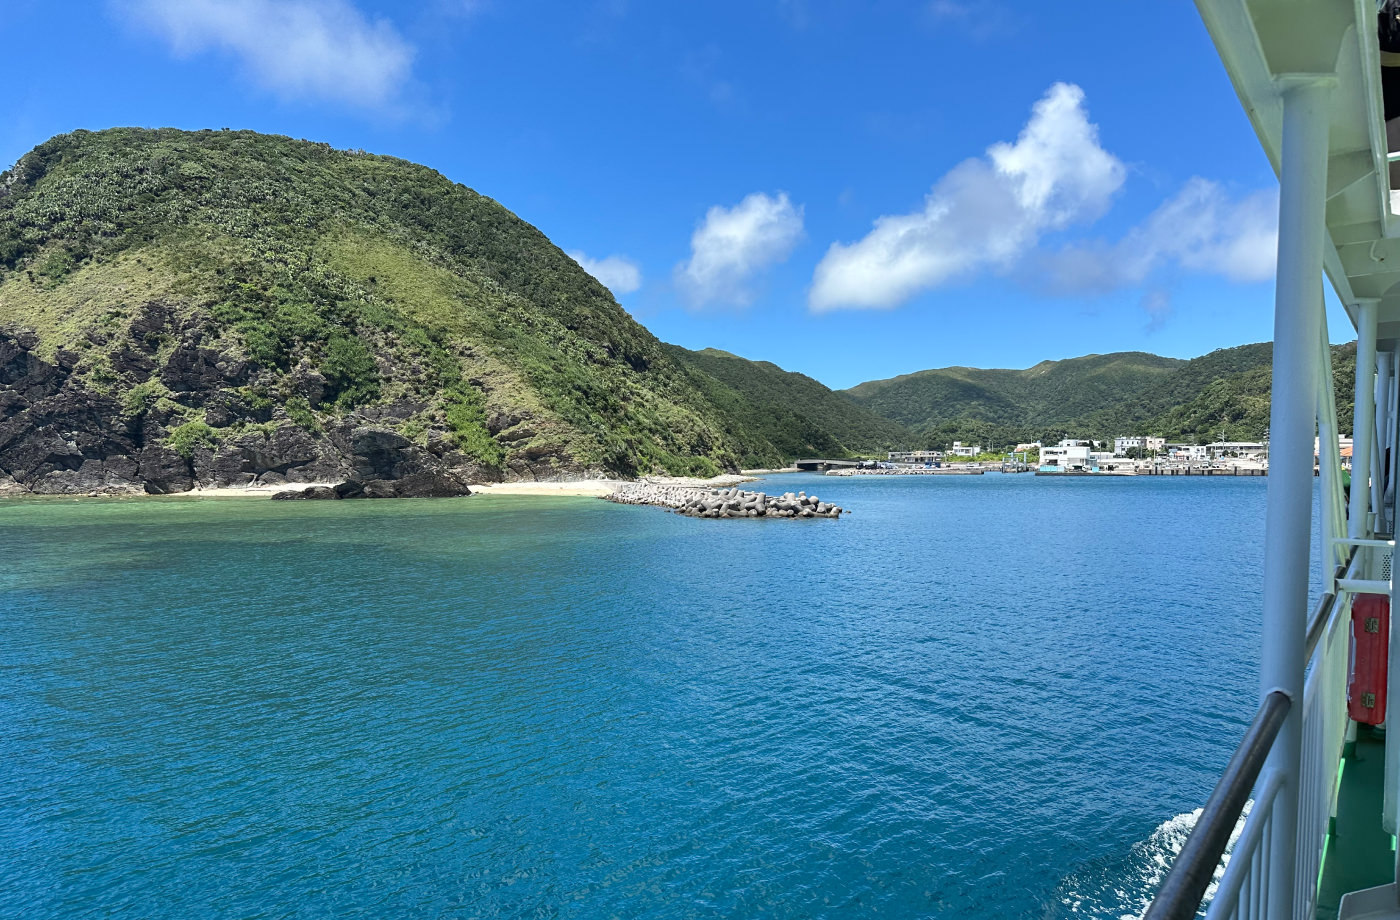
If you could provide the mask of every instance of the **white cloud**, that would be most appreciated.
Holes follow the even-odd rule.
[[[623,256],[613,255],[597,260],[590,258],[582,251],[571,251],[566,253],[591,275],[617,295],[632,293],[641,288],[642,278],[639,264]]]
[[[985,156],[962,161],[933,186],[922,210],[911,214],[880,217],[869,235],[852,244],[833,244],[817,267],[808,301],[814,310],[893,307],[924,291],[983,269],[1005,271],[1034,247],[1043,233],[1101,216],[1124,181],[1125,166],[1099,145],[1097,127],[1090,123],[1083,105],[1084,93],[1078,86],[1056,83],[1034,107],[1030,118],[1015,144],[999,143],[989,148]]]
[[[744,305],[752,299],[751,282],[762,269],[787,259],[803,235],[803,208],[792,204],[785,192],[772,197],[762,193],[752,193],[732,208],[712,206],[691,238],[691,259],[676,267],[676,284],[695,306],[716,302]]]
[[[188,56],[208,51],[223,51],[238,58],[254,81],[285,99],[328,100],[368,109],[387,109],[397,104],[411,74],[414,50],[386,19],[370,20],[346,0],[127,0],[116,8],[166,40],[177,55]]]
[[[1038,256],[1032,264],[1037,281],[1052,292],[1064,294],[1105,293],[1143,283],[1160,268],[1177,267],[1194,273],[1218,275],[1235,282],[1258,282],[1273,277],[1276,261],[1278,196],[1276,190],[1256,192],[1233,200],[1218,183],[1197,177],[1186,182],[1180,190],[1116,243],[1097,242],[1081,243]]]

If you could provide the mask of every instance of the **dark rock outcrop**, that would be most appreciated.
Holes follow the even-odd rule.
[[[334,486],[313,486],[302,489],[285,490],[272,495],[272,500],[326,500],[372,498],[412,498],[457,497],[471,494],[466,482],[450,474],[417,473],[400,480],[388,480],[380,479],[367,481],[347,480]]]
[[[311,486],[303,489],[284,490],[273,495],[271,500],[335,500],[341,498],[334,487],[320,486]]]
[[[168,309],[155,302],[138,311],[125,329],[91,330],[105,344],[103,373],[121,381],[127,396],[119,400],[96,382],[89,356],[61,350],[52,358],[42,356],[39,337],[30,331],[0,328],[0,493],[82,494],[91,493],[178,493],[196,488],[356,480],[363,495],[415,497],[465,495],[471,478],[499,478],[475,465],[439,433],[418,444],[389,427],[416,411],[413,405],[376,406],[373,421],[355,413],[308,431],[277,406],[250,403],[244,383],[257,381],[246,361],[203,341],[196,325],[182,326]],[[305,369],[295,377],[301,392],[316,396],[326,381],[312,369]],[[175,429],[198,422],[205,426],[194,438],[171,438]],[[136,387],[149,388],[150,400],[131,399]]]

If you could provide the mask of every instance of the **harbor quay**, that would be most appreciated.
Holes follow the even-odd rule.
[[[1007,473],[1028,472],[1043,476],[1267,476],[1269,467],[1267,441],[1218,441],[1205,444],[1169,443],[1164,437],[1126,436],[1106,441],[1066,438],[1051,446],[1036,442],[1016,444],[1014,448],[999,452],[957,442],[947,451],[929,449],[888,451],[885,460],[811,459],[796,461],[799,468],[839,476],[918,475],[974,475],[992,471]],[[1351,468],[1352,438],[1338,434],[1335,458],[1344,470]],[[1320,469],[1320,441],[1314,440],[1314,473]]]

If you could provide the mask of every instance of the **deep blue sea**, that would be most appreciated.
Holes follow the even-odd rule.
[[[992,475],[894,478],[776,477],[759,488],[812,492],[854,511],[841,521],[708,521],[590,499],[490,496],[446,500],[285,503],[245,499],[39,500],[0,502],[0,918],[111,918],[1037,918],[1134,916],[1254,712],[1265,479],[1061,478]]]

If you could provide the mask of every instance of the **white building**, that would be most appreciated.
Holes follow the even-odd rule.
[[[974,457],[979,455],[982,451],[981,445],[972,445],[964,446],[961,441],[954,441],[952,447],[948,452],[948,456],[963,457]]]
[[[1135,448],[1144,452],[1158,452],[1164,449],[1166,444],[1165,438],[1146,436],[1129,436],[1125,437],[1115,437],[1113,455],[1124,456],[1128,450]]]
[[[1042,447],[1040,454],[1040,469],[1045,470],[1072,471],[1085,470],[1093,468],[1092,447],[1089,442],[1067,439],[1061,441],[1059,445],[1052,447]]]
[[[1353,445],[1353,438],[1342,435],[1338,435],[1338,450],[1341,455],[1350,457],[1351,453],[1351,449]],[[1319,438],[1314,437],[1314,457],[1316,458],[1319,454]]]
[[[1209,459],[1209,451],[1207,445],[1167,444],[1166,449],[1170,460],[1195,463],[1206,463]]]
[[[941,461],[944,455],[941,451],[916,450],[914,451],[891,451],[887,454],[889,462],[900,463],[923,464]]]
[[[1219,441],[1206,445],[1207,449],[1212,457],[1219,458],[1232,458],[1256,460],[1262,460],[1266,452],[1264,443],[1258,442],[1233,442]]]

